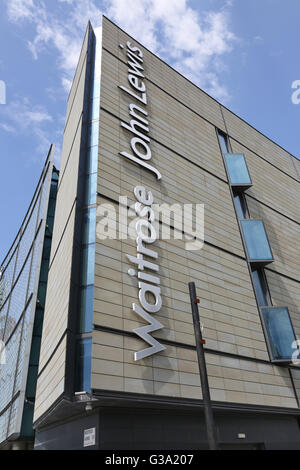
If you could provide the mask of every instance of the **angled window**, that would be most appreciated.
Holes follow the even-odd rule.
[[[242,220],[240,221],[246,247],[248,260],[253,263],[264,265],[274,261],[270,246],[264,225],[263,221],[259,219],[250,219],[246,220]]]
[[[284,362],[290,362],[293,354],[295,351],[293,344],[296,339],[288,309],[287,307],[261,307],[261,311],[265,330],[271,355],[273,361]]]
[[[242,191],[250,187],[252,183],[246,162],[245,158],[243,154],[239,154],[225,153],[224,157],[231,186],[238,190]]]

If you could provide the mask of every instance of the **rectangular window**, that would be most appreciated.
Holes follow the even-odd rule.
[[[95,244],[91,244],[89,245],[83,246],[82,251],[82,281],[81,281],[83,286],[90,285],[94,284],[94,276],[95,254]]]
[[[244,237],[247,250],[248,258],[250,262],[265,263],[272,262],[273,258],[271,250],[264,225],[262,220],[249,219],[247,220],[241,220],[241,225]]]
[[[296,351],[295,343],[296,337],[292,325],[288,309],[287,307],[262,307],[261,310],[264,322],[265,329],[267,333],[268,340],[272,356],[272,360],[276,360],[281,361],[285,360],[290,361],[294,352]]]
[[[97,173],[94,173],[89,175],[86,179],[85,203],[86,206],[96,204],[97,194]]]
[[[91,384],[91,367],[92,345],[92,338],[86,338],[77,342],[76,359],[76,381],[75,390],[78,392],[90,392]]]
[[[245,158],[244,154],[237,154],[227,153],[223,155],[225,160],[230,183],[233,186],[238,187],[242,190],[249,188],[252,184]]]
[[[93,327],[93,310],[94,290],[94,286],[90,285],[91,286],[83,287],[81,289],[80,316],[79,321],[79,333],[87,333],[92,331]]]
[[[84,211],[83,218],[83,235],[82,244],[84,245],[86,244],[95,243],[96,221],[96,208],[91,208]]]
[[[98,146],[99,134],[99,121],[94,121],[89,124],[88,133],[88,147]]]
[[[94,147],[90,147],[87,152],[87,174],[97,173],[98,165],[98,146],[92,146]]]
[[[223,131],[218,130],[218,137],[222,153],[225,154],[230,152],[229,148],[227,135],[222,132]]]
[[[99,106],[100,106],[99,102],[99,98],[96,98],[92,100],[91,99],[89,104],[90,108],[90,113],[89,120],[92,121],[99,120],[100,110]]]
[[[94,99],[98,98],[98,102],[99,101],[100,95],[100,80],[94,80],[92,94],[92,99]]]

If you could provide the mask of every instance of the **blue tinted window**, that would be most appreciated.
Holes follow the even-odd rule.
[[[78,341],[77,345],[76,358],[76,391],[81,391],[90,392],[91,382],[91,362],[92,342],[91,338],[89,338]]]
[[[96,204],[97,192],[97,175],[98,174],[94,173],[87,177],[86,184],[85,204],[85,205],[89,205]]]
[[[98,146],[99,132],[99,121],[95,121],[95,122],[90,123],[88,133],[88,147],[97,146]]]
[[[100,80],[95,80],[93,84],[92,99],[98,98],[98,102],[99,104],[100,90]]]
[[[260,306],[264,306],[269,305],[270,302],[267,284],[263,271],[259,269],[252,269],[252,272],[253,282],[257,298],[258,303]]]
[[[292,345],[296,338],[293,330],[288,310],[286,307],[262,307],[261,311],[263,316],[264,322],[267,332],[273,358],[274,359],[290,359],[295,349]]]
[[[82,248],[82,284],[83,286],[87,285],[94,284],[94,275],[95,253],[95,245],[93,244],[91,245],[87,245]]]
[[[220,132],[218,132],[218,136],[220,145],[222,152],[223,153],[227,153],[229,151],[228,147],[227,136],[224,134]]]
[[[230,154],[226,153],[225,156],[226,163],[230,181],[231,184],[236,185],[251,185],[251,181],[247,167],[244,155],[242,154]]]
[[[248,211],[247,207],[246,202],[242,194],[235,194],[234,197],[234,202],[238,218],[240,219],[244,219],[249,217]]]
[[[273,259],[263,222],[262,220],[252,220],[241,220],[241,224],[245,240],[250,261],[258,261],[271,260]]]
[[[99,103],[99,98],[90,101],[90,121],[96,120],[99,119],[100,107],[99,109],[100,104]]]
[[[26,437],[33,437],[34,435],[33,424],[32,426],[33,420],[34,404],[25,401],[23,411],[22,424],[21,431],[21,435],[23,438]]]
[[[91,243],[95,243],[96,220],[96,208],[90,208],[84,212],[83,219],[83,239],[82,243],[85,244]]]
[[[98,147],[96,146],[92,147],[90,147],[87,152],[87,174],[95,173],[97,172],[98,164]]]
[[[94,290],[94,286],[89,286],[81,288],[81,298],[80,311],[79,332],[84,333],[91,332],[93,328],[93,302]]]

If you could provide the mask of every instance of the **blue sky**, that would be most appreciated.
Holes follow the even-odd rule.
[[[90,18],[94,27],[101,27],[101,17],[103,13],[185,75],[273,140],[299,158],[299,132],[300,106],[292,103],[292,83],[300,78],[299,51],[299,28],[300,0],[169,0],[28,0],[0,0],[0,80],[6,83],[6,104],[0,104],[1,177],[0,192],[0,211],[1,215],[0,240],[0,261],[4,257],[18,229],[32,196],[51,141],[57,145],[57,165],[59,161],[67,96],[76,65],[86,24]]]

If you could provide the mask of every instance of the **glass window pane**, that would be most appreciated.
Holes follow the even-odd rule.
[[[234,201],[237,214],[238,218],[240,219],[244,219],[249,217],[249,216],[245,200],[244,199],[242,194],[235,194],[234,197]]]
[[[250,261],[262,261],[273,260],[272,254],[270,248],[266,234],[265,228],[262,220],[252,220],[241,220],[241,224],[247,248]]]
[[[84,333],[91,332],[93,328],[93,306],[94,290],[94,286],[90,286],[81,288],[81,297],[80,310],[79,329],[79,333]]]
[[[93,146],[95,147],[90,147],[87,152],[87,174],[96,173],[97,173],[98,163],[98,146]]]
[[[90,121],[98,120],[99,119],[100,107],[99,98],[97,98],[90,101]]]
[[[86,186],[85,205],[89,205],[96,204],[97,192],[97,175],[98,174],[94,173],[87,177]]]
[[[263,307],[261,309],[270,344],[273,359],[290,359],[295,349],[292,345],[296,338],[293,330],[289,314],[287,307]]]
[[[228,148],[227,138],[223,133],[219,132],[218,134],[220,146],[222,151],[222,153],[228,153],[229,149]]]
[[[89,338],[78,341],[77,345],[76,358],[76,391],[81,391],[90,392],[91,374],[91,364],[92,342],[92,338]]]
[[[256,269],[252,269],[252,273],[254,286],[259,306],[265,306],[269,305],[269,298],[267,286],[265,278],[261,270]]]
[[[228,172],[231,184],[242,185],[252,185],[249,173],[247,167],[244,155],[242,154],[232,154],[226,153],[225,158]]]
[[[23,413],[22,424],[21,433],[22,437],[33,437],[34,435],[33,424],[32,426],[33,420],[34,404],[27,402],[24,403]]]
[[[94,121],[96,122],[92,122],[89,126],[88,137],[88,147],[97,146],[98,146],[99,132],[99,121]]]
[[[83,238],[82,243],[85,244],[91,243],[95,243],[96,221],[96,208],[93,208],[86,210],[83,216]]]
[[[82,285],[89,285],[94,284],[94,275],[95,253],[95,245],[93,244],[91,245],[87,245],[83,247],[82,252]]]
[[[100,80],[95,80],[93,84],[92,99],[98,98],[98,102],[99,104],[100,90]]]

